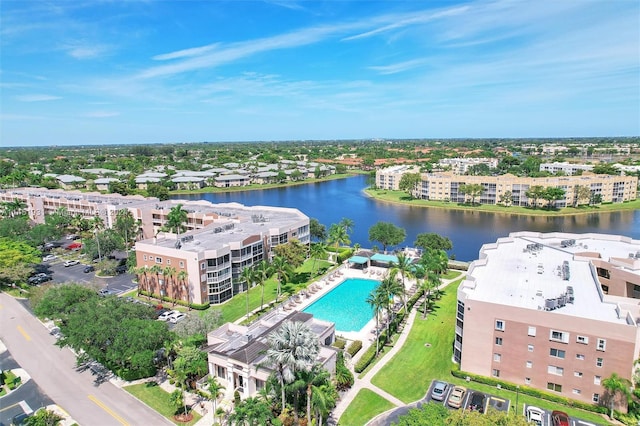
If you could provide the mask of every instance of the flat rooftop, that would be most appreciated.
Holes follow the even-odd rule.
[[[577,316],[618,323],[627,323],[624,316],[619,317],[616,311],[617,304],[604,300],[594,269],[588,258],[598,257],[609,262],[613,258],[627,260],[631,254],[640,254],[640,241],[618,236],[599,234],[581,234],[518,232],[481,247],[480,258],[472,263],[468,278],[461,289],[469,299],[536,310],[545,310],[546,299],[554,299],[566,294],[568,285],[573,288],[574,301],[556,309],[548,311],[552,314]],[[640,276],[640,257],[620,267]],[[575,240],[568,246],[567,240]],[[569,275],[563,272],[568,267]]]

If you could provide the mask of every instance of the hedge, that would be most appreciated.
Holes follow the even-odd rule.
[[[347,351],[352,357],[360,351],[363,345],[361,340],[356,340],[351,343],[347,349]]]
[[[578,401],[561,396],[537,389],[525,386],[519,386],[519,392],[523,394],[561,404],[567,406],[602,414],[607,414],[608,410],[606,407]],[[450,371],[453,376],[466,380],[468,377],[471,381],[496,387],[500,384],[500,388],[516,392],[518,385],[508,382],[501,381],[494,378],[476,375],[455,369]]]
[[[120,369],[116,371],[116,375],[122,379],[126,381],[131,381],[154,376],[157,371],[156,367],[152,366],[145,369],[134,370],[126,369]]]
[[[346,340],[345,340],[341,338],[336,338],[336,339],[333,344],[333,346],[339,349],[344,349],[346,345]]]
[[[191,308],[197,310],[205,310],[210,308],[210,304],[204,304],[188,303],[184,301],[180,300],[175,300],[166,296],[161,298],[157,295],[151,292],[145,291],[143,290],[139,292],[142,295],[153,298],[162,300],[162,301],[170,303],[174,303],[178,305]]]

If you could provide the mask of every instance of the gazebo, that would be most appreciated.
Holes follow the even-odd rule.
[[[364,269],[369,266],[369,260],[371,260],[367,257],[361,256],[353,256],[347,260],[349,263],[356,266],[357,268]]]
[[[378,253],[376,253],[370,258],[371,262],[373,262],[377,264],[382,264],[378,266],[388,267],[390,263],[397,263],[398,261],[398,257],[394,255],[390,255]]]

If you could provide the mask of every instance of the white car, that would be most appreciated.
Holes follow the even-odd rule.
[[[543,422],[544,412],[543,410],[537,407],[533,406],[528,406],[526,409],[526,418],[528,422],[532,423],[537,426],[543,426]]]
[[[166,321],[170,319],[171,317],[180,313],[179,311],[174,310],[170,310],[162,313],[158,318],[158,320],[162,321]]]
[[[44,262],[47,262],[53,260],[57,258],[57,256],[53,255],[47,255],[42,258],[43,263]]]
[[[69,260],[64,262],[64,266],[67,267],[73,266],[79,264],[79,261],[77,260]]]
[[[178,312],[178,313],[170,317],[168,321],[171,323],[175,324],[180,321],[186,318],[186,314]]]

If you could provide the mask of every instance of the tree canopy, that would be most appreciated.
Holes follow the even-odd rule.
[[[413,192],[421,181],[421,177],[420,173],[407,173],[403,174],[399,183],[399,189],[407,192],[411,199],[413,197]]]
[[[383,245],[383,250],[386,252],[388,246],[394,246],[403,242],[406,237],[406,231],[402,228],[398,227],[391,223],[387,222],[378,222],[369,228],[369,240],[373,242],[378,242]]]
[[[423,250],[431,249],[438,250],[443,250],[447,251],[452,249],[453,247],[451,240],[447,237],[440,236],[439,234],[433,233],[421,233],[416,236],[416,240],[414,241],[414,245],[419,248]]]

